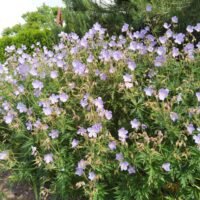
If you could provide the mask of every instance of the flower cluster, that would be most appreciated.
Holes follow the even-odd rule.
[[[178,183],[177,192],[181,199],[194,199],[195,197],[181,195],[190,193],[188,187],[192,190],[191,194],[195,194],[199,178],[200,118],[200,78],[199,67],[200,43],[197,36],[200,31],[200,24],[186,27],[186,33],[179,33],[174,30],[179,19],[175,15],[170,22],[164,23],[165,33],[158,37],[154,36],[149,26],[137,31],[132,31],[128,24],[123,25],[120,36],[108,36],[105,29],[97,23],[81,38],[75,33],[60,33],[60,42],[52,49],[33,47],[34,52],[29,55],[24,47],[19,48],[12,46],[5,48],[9,58],[4,64],[0,65],[0,125],[0,137],[2,141],[0,145],[0,162],[9,168],[20,169],[24,165],[24,174],[31,173],[38,174],[43,177],[34,177],[34,180],[48,180],[48,187],[61,195],[66,193],[67,199],[76,189],[80,189],[81,196],[93,199],[110,199],[114,196],[118,199],[147,199],[137,195],[144,194],[152,199],[160,192],[164,195],[173,193],[169,186]],[[122,187],[127,197],[117,196]],[[149,4],[145,10],[150,13],[152,8]],[[155,191],[159,191],[153,197]]]

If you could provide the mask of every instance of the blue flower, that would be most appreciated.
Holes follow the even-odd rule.
[[[164,163],[162,166],[163,169],[167,172],[171,171],[170,170],[170,163]]]
[[[14,118],[14,115],[10,112],[8,112],[7,115],[3,116],[5,117],[3,118],[5,123],[7,124],[11,124]]]
[[[196,92],[196,96],[199,103],[200,101],[200,92]]]
[[[112,120],[112,111],[106,110],[104,110],[104,112],[106,119],[110,120],[111,118]]]
[[[194,125],[193,124],[189,124],[187,127],[187,130],[190,135],[194,132],[192,131],[195,131]]]
[[[128,173],[131,174],[135,174],[136,172],[136,170],[134,166],[130,166],[130,164],[128,168]]]
[[[153,88],[149,87],[145,87],[147,88],[144,88],[144,91],[147,96],[152,96],[153,92],[154,92]]]
[[[80,142],[76,139],[73,139],[71,145],[72,143],[72,148],[75,148],[79,143]]]
[[[44,157],[44,161],[48,164],[52,162],[53,162],[53,154],[51,153],[47,154],[45,154]]]
[[[165,63],[166,59],[162,54],[161,56],[157,56],[154,61],[154,65],[157,67],[160,67]]]
[[[178,118],[178,114],[174,112],[170,112],[170,117],[173,122],[177,121],[179,117]]]
[[[124,128],[122,128],[118,130],[118,134],[119,138],[120,141],[125,142],[128,137],[128,135],[127,137],[128,131]]]
[[[147,5],[146,7],[146,11],[149,12],[153,11],[152,10],[152,6],[151,5]]]
[[[82,100],[81,98],[80,104],[84,109],[88,104],[88,100],[89,94],[85,94],[83,98]]]
[[[122,161],[124,162],[120,162],[120,165],[121,171],[126,171],[128,169],[129,163],[126,161]]]
[[[41,90],[44,86],[42,82],[38,80],[36,80],[32,82],[32,85],[34,89],[38,89]]]
[[[128,68],[132,71],[135,70],[136,66],[136,63],[133,61],[130,60],[126,63],[128,64]]]
[[[167,89],[163,89],[163,88],[159,90],[158,95],[159,99],[163,101],[165,100],[165,97],[166,99],[169,93],[169,90]]]
[[[177,34],[173,36],[174,40],[174,42],[178,44],[182,44],[184,42],[185,34],[181,33]]]
[[[88,178],[92,181],[96,178],[96,174],[93,172],[89,172],[89,174]]]
[[[198,32],[200,32],[200,23],[197,23],[197,25],[193,28]]]
[[[85,171],[81,168],[78,168],[77,166],[75,173],[76,175],[81,176],[84,172]]]
[[[114,141],[110,141],[112,142],[109,142],[108,146],[110,150],[115,150],[116,148],[116,142]]]
[[[116,156],[116,160],[121,161],[124,159],[123,154],[121,153],[117,153]]]
[[[126,73],[123,77],[125,84],[126,88],[131,88],[133,86],[132,79],[132,75]]]
[[[166,54],[166,48],[162,46],[161,46],[157,48],[157,54],[160,56],[162,56]]]
[[[114,60],[117,61],[118,61],[123,58],[123,55],[121,51],[114,51],[112,54]]]
[[[20,113],[26,113],[27,112],[27,108],[25,104],[24,106],[24,104],[20,102],[20,103],[17,104],[17,109],[18,109]]]
[[[98,98],[94,100],[94,104],[97,108],[98,109],[100,110],[104,108],[104,103],[101,97],[98,97]]]
[[[127,32],[129,27],[130,26],[126,23],[125,23],[122,28],[121,31],[123,32]]]
[[[192,33],[194,31],[194,27],[190,25],[188,25],[186,29],[189,33]]]
[[[54,139],[58,138],[59,134],[59,131],[57,130],[52,130],[49,134],[49,136],[53,139]]]
[[[179,49],[175,47],[173,47],[172,50],[172,56],[175,57],[179,56],[180,52],[179,54]]]
[[[48,116],[52,114],[52,108],[50,107],[44,107],[43,109],[43,113]]]
[[[171,19],[173,23],[178,23],[178,19],[177,16],[173,16]]]
[[[139,130],[139,126],[142,124],[136,119],[134,119],[129,123],[131,123],[131,127],[137,130],[138,128]]]
[[[79,128],[79,130],[77,132],[78,135],[82,135],[82,137],[85,133],[86,135],[87,130],[84,128],[83,127]]]
[[[171,26],[171,24],[165,23],[164,22],[163,26],[165,29],[169,29]]]
[[[93,137],[96,138],[98,133],[102,130],[102,125],[100,123],[96,123],[98,124],[95,124],[91,127],[87,128],[88,134],[89,137]]]
[[[81,61],[76,60],[72,62],[72,64],[75,74],[82,75],[84,75],[86,70],[86,69],[85,65],[80,62]]]
[[[49,99],[51,102],[51,104],[54,104],[58,102],[59,96],[54,94],[52,94],[49,98]]]
[[[61,93],[59,96],[60,101],[62,102],[66,102],[68,100],[69,96],[65,93]]]
[[[200,134],[196,135],[194,135],[193,138],[196,144],[199,145],[200,145]]]
[[[7,160],[8,158],[8,151],[2,151],[4,152],[0,152],[0,160]]]

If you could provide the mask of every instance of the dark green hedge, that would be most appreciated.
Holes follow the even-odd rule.
[[[29,30],[21,32],[15,36],[9,37],[7,36],[0,38],[0,62],[4,62],[6,58],[5,51],[5,49],[7,46],[14,45],[17,47],[21,47],[21,45],[26,45],[29,52],[31,52],[31,45],[33,44],[37,44],[35,43],[40,42],[42,46],[46,46],[49,48],[51,48],[56,41],[55,35],[52,31],[46,30],[41,31],[39,30]]]

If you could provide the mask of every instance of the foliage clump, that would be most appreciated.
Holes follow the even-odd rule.
[[[81,38],[75,33],[60,33],[60,43],[50,50],[46,47],[34,46],[34,54],[28,54],[25,47],[7,46],[6,51],[9,56],[7,60],[0,68],[0,140],[0,165],[2,170],[12,170],[11,181],[26,181],[32,184],[36,195],[36,199],[45,199],[48,195],[53,199],[105,199],[127,200],[134,199],[138,200],[153,199],[200,199],[200,193],[200,150],[200,72],[199,68],[200,58],[200,44],[194,37],[200,33],[200,24],[187,27],[187,33],[177,33],[172,29],[178,21],[178,17],[174,16],[171,23],[163,25],[166,30],[163,36],[158,38],[152,35],[149,27],[133,32],[128,24],[124,24],[120,36],[110,35],[97,23]]]

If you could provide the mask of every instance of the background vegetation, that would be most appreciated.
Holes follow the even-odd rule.
[[[5,57],[4,50],[7,44],[13,43],[19,46],[24,43],[21,36],[17,36],[18,34],[22,35],[26,35],[27,39],[30,37],[30,43],[31,43],[36,32],[41,36],[36,39],[43,44],[48,44],[49,47],[58,42],[58,34],[60,31],[71,32],[75,32],[81,36],[89,30],[94,23],[98,22],[107,28],[109,34],[120,34],[120,27],[125,23],[127,23],[136,30],[148,25],[151,27],[151,31],[155,34],[161,34],[164,30],[162,26],[164,22],[169,22],[172,16],[177,16],[179,19],[179,24],[177,27],[177,31],[185,31],[186,26],[189,24],[193,25],[200,21],[200,1],[196,0],[113,0],[114,4],[108,4],[103,1],[89,0],[63,0],[66,8],[62,8],[64,23],[64,27],[57,26],[55,22],[58,8],[54,7],[54,8],[44,5],[38,8],[37,11],[25,13],[22,17],[25,21],[24,25],[19,24],[5,29],[2,34],[3,38],[0,38],[0,60],[1,62],[5,61]],[[44,41],[46,38],[46,32],[50,33],[46,30],[50,30],[52,40]],[[146,12],[146,5],[152,5],[152,10],[150,13]]]
[[[5,48],[10,45],[14,45],[18,48],[25,44],[27,48],[30,53],[32,50],[31,46],[32,44],[36,44],[38,41],[42,46],[46,46],[50,49],[57,41],[58,43],[58,35],[61,30],[61,27],[57,26],[55,22],[56,17],[58,8],[56,7],[51,7],[44,5],[40,7],[34,12],[28,12],[22,15],[22,19],[23,18],[25,22],[22,26],[22,24],[17,24],[13,27],[9,27],[3,30],[2,35],[3,37],[0,38],[0,62],[2,62],[6,60]]]
[[[125,23],[127,23],[136,30],[137,30],[143,27],[151,21],[151,25],[153,33],[159,33],[163,31],[162,24],[165,22],[169,22],[172,16],[176,16],[179,18],[179,22],[178,31],[185,31],[186,26],[189,24],[193,25],[200,21],[200,1],[196,0],[114,0],[114,4],[109,5],[104,3],[100,4],[95,1],[87,0],[64,0],[66,7],[63,12],[64,12],[65,20],[66,25],[64,29],[67,33],[73,31],[77,33],[82,35],[97,21],[101,24],[106,28],[107,28],[109,33],[119,33],[121,26]],[[152,12],[147,14],[146,10],[146,6],[151,4],[152,8]]]

